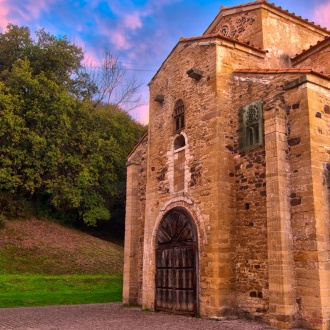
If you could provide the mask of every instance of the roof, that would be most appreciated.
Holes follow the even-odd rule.
[[[223,13],[229,10],[247,8],[249,7],[254,8],[259,8],[262,6],[270,8],[274,11],[282,13],[315,28],[320,31],[324,34],[327,40],[330,35],[330,31],[325,27],[321,27],[320,25],[316,25],[315,23],[301,17],[289,12],[288,10],[284,10],[281,6],[277,6],[273,3],[268,3],[268,0],[257,0],[251,2],[231,7],[226,7],[222,6],[220,12],[209,26],[202,36],[198,36],[187,38],[181,37],[179,41],[165,59],[162,64],[149,83],[150,84],[157,75],[163,65],[171,55],[177,47],[180,42],[187,42],[192,41],[205,40],[211,38],[216,38],[224,40],[230,42],[234,45],[241,45],[250,49],[264,54],[268,52],[267,50],[256,47],[252,45],[247,42],[240,41],[236,39],[230,37],[226,37],[219,33],[205,33],[210,29],[213,24],[221,19]],[[310,49],[317,46],[310,46]],[[299,55],[297,53],[296,57]]]
[[[320,72],[314,71],[313,69],[309,68],[286,68],[266,69],[252,68],[249,68],[245,69],[237,69],[232,72],[237,73],[244,73],[265,74],[273,74],[294,73],[309,73],[328,79],[330,79],[330,75],[324,74]]]
[[[179,42],[188,41],[194,41],[204,39],[215,38],[219,38],[227,41],[245,46],[252,49],[263,53],[267,53],[269,51],[258,48],[253,45],[251,45],[248,43],[237,40],[239,39],[234,39],[229,37],[223,36],[223,35],[219,33],[215,33],[213,34],[209,34],[201,36],[197,36],[188,38],[181,37],[179,41]]]
[[[156,76],[161,69],[164,64],[174,51],[177,47],[179,43],[184,42],[194,41],[211,39],[214,38],[221,39],[231,43],[234,45],[236,44],[241,45],[259,53],[265,54],[269,51],[263,50],[254,46],[255,45],[250,45],[249,43],[245,43],[236,39],[230,38],[231,37],[226,37],[219,33],[214,33],[216,34],[211,34],[187,38],[181,37],[178,42],[171,51],[163,62],[160,67],[155,74],[151,79],[149,83],[149,85]]]
[[[309,49],[305,50],[302,50],[302,52],[298,54],[297,54],[293,57],[290,59],[295,63],[296,63],[303,59],[303,57],[307,56],[316,51],[330,45],[330,36],[326,36],[323,40],[318,41],[317,44],[313,45],[310,46]]]
[[[282,8],[281,6],[277,6],[273,3],[268,3],[268,0],[258,0],[256,1],[250,2],[243,4],[231,7],[226,7],[222,6],[219,13],[204,33],[205,34],[216,20],[225,12],[229,10],[247,8],[247,7],[260,6],[258,7],[263,6],[274,9],[278,12],[282,13],[291,17],[295,19],[311,26],[328,34],[330,33],[330,31],[325,27],[321,27],[321,26],[309,21],[307,18],[305,19],[300,16],[296,15],[295,13],[291,13],[287,10],[283,9]]]
[[[127,161],[129,158],[136,150],[140,145],[146,138],[147,136],[148,138],[148,132],[149,131],[145,132],[141,139],[139,141],[135,146],[128,156],[127,157]]]

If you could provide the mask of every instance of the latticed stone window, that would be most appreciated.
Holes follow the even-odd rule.
[[[247,150],[252,149],[258,146],[263,145],[264,140],[263,137],[263,127],[262,104],[262,100],[258,100],[242,108],[240,112],[240,150]]]
[[[184,104],[182,100],[180,98],[175,104],[173,116],[174,118],[174,130],[175,132],[179,132],[185,127],[184,108]]]

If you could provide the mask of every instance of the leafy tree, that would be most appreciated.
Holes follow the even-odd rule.
[[[91,95],[96,93],[97,88],[86,73],[82,63],[84,57],[82,49],[74,44],[65,36],[61,38],[56,37],[46,32],[43,28],[36,32],[36,40],[32,39],[28,27],[19,27],[8,23],[7,29],[4,33],[0,34],[0,72],[12,70],[14,63],[18,60],[25,60],[29,61],[33,76],[42,73],[49,79],[61,86],[65,87],[68,92],[80,99],[91,98]]]
[[[64,38],[56,38],[41,30],[37,33],[38,41],[32,41],[28,29],[9,25],[8,31],[0,35],[0,56],[6,64],[1,67],[0,76],[0,140],[2,148],[0,150],[0,190],[6,196],[10,193],[17,198],[24,198],[36,204],[45,203],[59,214],[74,215],[75,219],[81,218],[87,225],[95,225],[98,220],[108,219],[111,214],[111,208],[118,196],[122,195],[126,172],[125,163],[127,155],[145,129],[142,125],[137,124],[127,113],[110,104],[100,104],[96,109],[90,101],[89,92],[95,87],[88,76],[80,73],[82,56],[81,50]]]
[[[5,33],[0,34],[0,72],[11,69],[16,60],[22,60],[30,55],[33,45],[33,41],[31,38],[29,29],[26,27],[19,27],[8,23],[7,30]]]

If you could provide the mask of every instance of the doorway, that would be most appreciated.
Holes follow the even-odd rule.
[[[155,309],[178,314],[198,315],[197,304],[197,237],[195,228],[192,220],[185,210],[179,209],[175,209],[170,211],[166,214],[161,222],[157,233],[156,250],[156,286]]]

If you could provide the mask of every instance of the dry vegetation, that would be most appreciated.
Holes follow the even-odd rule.
[[[33,274],[56,275],[83,274],[107,274],[122,273],[123,265],[123,247],[119,245],[93,237],[87,234],[70,228],[64,227],[54,222],[34,219],[28,220],[14,220],[6,221],[4,228],[0,229],[0,262],[2,266],[0,270],[0,274]]]

